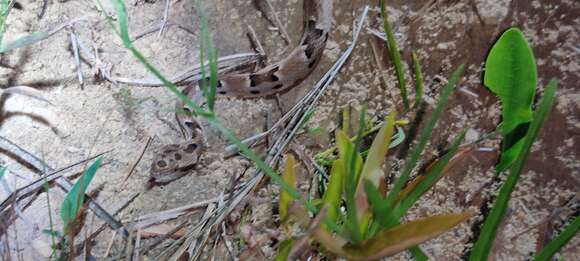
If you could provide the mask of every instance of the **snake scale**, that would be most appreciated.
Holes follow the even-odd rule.
[[[254,72],[246,73],[232,73],[218,76],[217,92],[218,96],[249,98],[262,97],[285,91],[299,84],[312,72],[319,62],[325,48],[332,22],[333,0],[304,0],[304,25],[303,34],[299,44],[286,57],[279,61]],[[193,169],[205,147],[203,132],[198,120],[184,103],[178,100],[176,107],[176,118],[185,140],[180,143],[164,145],[155,155],[150,172],[151,176],[150,182],[157,184],[162,184],[170,182],[186,174]],[[190,98],[194,98],[196,92],[194,86],[188,86],[182,92]]]

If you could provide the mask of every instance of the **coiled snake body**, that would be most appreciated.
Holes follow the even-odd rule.
[[[282,60],[254,72],[248,73],[237,73],[218,76],[217,94],[221,96],[252,98],[266,96],[287,90],[301,83],[313,70],[319,62],[327,41],[332,22],[332,12],[333,0],[304,0],[304,31],[299,45]],[[177,109],[176,118],[185,139],[183,143],[165,145],[156,153],[151,169],[151,183],[167,183],[182,176],[192,169],[197,162],[204,148],[203,132],[197,119],[191,114],[191,110],[179,100],[176,105]],[[195,90],[190,86],[184,89],[184,93],[193,99]]]

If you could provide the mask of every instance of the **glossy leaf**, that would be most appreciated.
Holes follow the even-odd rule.
[[[287,154],[287,156],[284,173],[283,173],[282,177],[285,182],[292,187],[295,188],[296,184],[295,171],[294,164],[295,166],[295,160],[292,154]],[[287,220],[288,216],[288,212],[289,206],[293,199],[292,195],[291,195],[285,190],[281,190],[279,200],[279,209],[280,219],[283,223]]]
[[[547,86],[539,106],[535,114],[531,125],[526,134],[521,152],[517,156],[516,160],[510,170],[507,179],[500,189],[498,196],[482,227],[481,232],[472,250],[469,260],[487,260],[491,248],[496,237],[497,231],[505,215],[511,194],[514,190],[532,145],[538,134],[553,105],[554,100],[557,87],[556,81],[552,80]]]
[[[69,223],[75,220],[80,210],[84,203],[84,197],[87,189],[101,164],[102,158],[100,157],[92,164],[87,168],[83,174],[79,179],[74,185],[63,201],[60,214],[64,224],[65,230]]]
[[[532,51],[522,32],[516,28],[511,28],[504,32],[492,48],[487,58],[485,66],[484,84],[501,99],[502,107],[502,120],[501,129],[504,136],[502,147],[502,152],[500,162],[496,169],[498,173],[506,169],[515,159],[522,149],[524,135],[533,116],[532,108],[537,82],[537,71],[534,56]]]

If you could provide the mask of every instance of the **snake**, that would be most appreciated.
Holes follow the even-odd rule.
[[[216,91],[216,96],[243,98],[252,98],[265,97],[286,91],[298,85],[308,77],[317,66],[325,49],[332,23],[333,0],[304,0],[303,33],[299,44],[281,60],[251,72],[235,72],[218,76]],[[166,184],[185,175],[193,170],[203,152],[206,148],[204,133],[200,121],[193,113],[181,100],[177,99],[175,117],[184,138],[182,142],[162,146],[154,155],[150,173],[150,182],[154,184]],[[191,85],[184,88],[182,93],[191,99],[200,98],[196,87]]]

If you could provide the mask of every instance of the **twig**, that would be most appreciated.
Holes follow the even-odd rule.
[[[164,31],[164,29],[167,23],[169,13],[170,1],[171,0],[166,0],[165,3],[165,5],[163,17],[160,28],[159,29],[158,37],[159,39],[162,35]]]
[[[122,182],[120,188],[120,190],[123,190],[126,184],[125,184],[134,171],[136,167],[141,160],[145,153],[147,149],[150,145],[153,140],[153,138],[151,137],[149,137],[140,154],[136,160],[134,162],[130,170],[125,177]]]
[[[39,20],[42,19],[47,9],[48,4],[48,0],[43,0],[42,8],[41,9],[37,16],[37,17]]]
[[[13,154],[16,155],[36,169],[38,171],[47,170],[53,173],[54,169],[32,154],[5,138],[0,136],[0,148]],[[116,220],[91,198],[85,194],[85,199],[88,204],[90,210],[97,216],[107,223],[113,230],[119,230],[120,234],[126,239],[128,236],[128,232],[123,225],[123,224]],[[61,176],[56,179],[55,181],[59,187],[67,193],[72,189],[73,184],[65,178]]]
[[[77,73],[77,77],[79,81],[81,88],[82,89],[84,85],[83,75],[82,74],[82,70],[79,53],[78,47],[78,43],[75,36],[74,30],[71,30],[70,35],[70,39],[73,52],[75,60],[76,69]]]
[[[164,235],[158,238],[154,241],[149,244],[149,245],[142,247],[143,251],[143,255],[145,255],[151,250],[164,241],[186,226],[189,223],[186,221],[184,222],[183,222],[174,228]]]
[[[250,41],[254,47],[257,52],[263,57],[260,61],[260,65],[264,66],[267,62],[267,58],[266,53],[260,41],[259,40],[255,31],[251,25],[248,25],[248,34]]]
[[[159,30],[162,25],[162,22],[159,23],[161,24],[157,24],[143,31],[136,34],[134,35],[136,36],[131,37],[132,41],[133,42],[134,42],[142,38],[147,35],[155,32]],[[192,35],[196,35],[196,33],[194,29],[184,25],[168,20],[165,24],[165,28],[169,28],[171,26],[176,26],[186,32]]]
[[[121,206],[116,210],[113,213],[113,217],[116,216],[128,206],[139,196],[140,196],[140,193],[137,193],[132,196]],[[91,234],[88,238],[95,238],[103,231],[104,231],[107,226],[107,224],[102,224],[96,231]],[[76,246],[76,249],[78,249],[84,245],[84,242],[82,242]],[[113,230],[114,234],[118,234],[118,230]]]
[[[286,31],[285,28],[281,22],[273,6],[270,1],[271,0],[255,0],[255,3],[258,8],[271,22],[274,26],[278,28],[281,36],[286,42],[287,44],[291,44],[291,39],[289,35]]]
[[[178,217],[191,212],[207,206],[208,205],[216,202],[220,199],[218,197],[184,206],[172,209],[154,213],[144,215],[133,221],[137,222],[132,227],[142,229],[152,225],[166,221],[172,219],[178,218]]]

